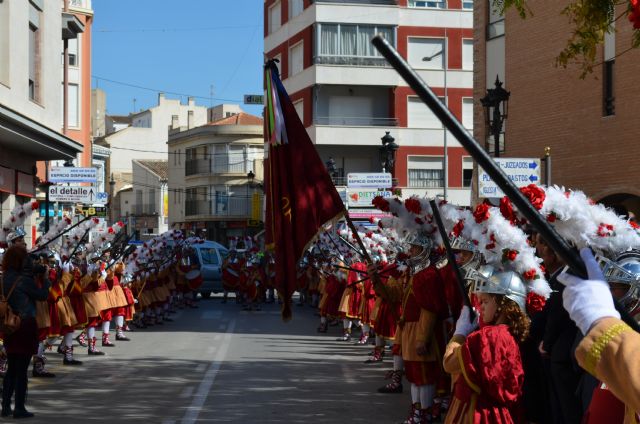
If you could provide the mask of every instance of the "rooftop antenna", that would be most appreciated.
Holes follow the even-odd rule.
[[[210,86],[210,107],[213,107],[213,102],[214,90],[214,86],[212,83]]]
[[[137,112],[136,111],[136,103],[137,99],[135,98],[133,98],[133,113]]]

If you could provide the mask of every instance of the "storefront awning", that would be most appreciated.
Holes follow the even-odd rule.
[[[58,160],[75,159],[77,154],[83,152],[83,146],[70,138],[65,136],[0,104],[0,148],[14,150],[28,155],[35,160]]]

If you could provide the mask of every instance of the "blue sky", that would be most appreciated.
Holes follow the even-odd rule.
[[[99,87],[107,93],[107,114],[127,114],[133,111],[133,98],[137,111],[157,105],[157,91],[151,91],[115,83],[110,80],[161,91],[189,94],[204,97],[195,99],[197,105],[210,106],[211,85],[213,85],[213,104],[242,102],[244,94],[262,94],[263,32],[263,0],[93,0],[94,18],[93,30],[92,87]],[[240,105],[245,111],[260,116],[263,110],[260,106]],[[177,98],[181,96],[166,93],[167,98]]]

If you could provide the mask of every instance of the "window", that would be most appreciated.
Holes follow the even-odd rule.
[[[325,24],[318,24],[319,35],[316,61],[320,63],[339,64],[351,64],[376,65],[376,63],[369,61],[364,61],[361,62],[350,60],[354,58],[379,58],[382,62],[384,60],[371,43],[371,39],[377,34],[381,34],[394,46],[394,28],[389,26],[361,25]]]
[[[432,157],[410,156],[408,158],[408,181],[409,187],[426,188],[438,188],[444,186],[443,157]]]
[[[281,4],[279,0],[269,8],[269,34],[273,33],[279,29],[281,25]]]
[[[473,171],[473,159],[470,157],[464,157],[463,160],[463,167],[462,165],[463,173],[463,187],[471,187],[472,183]]]
[[[304,123],[304,104],[303,100],[299,100],[293,103],[293,104],[296,111],[302,123],[303,121]]]
[[[289,49],[289,76],[292,76],[302,71],[304,67],[303,59],[304,57],[304,43],[300,42]]]
[[[79,88],[78,84],[74,84],[68,83],[68,103],[67,107],[68,119],[68,125],[71,127],[80,127],[80,119],[79,115],[80,111],[79,102]],[[64,84],[63,87],[64,90]]]
[[[150,188],[148,194],[148,204],[146,213],[150,214],[154,214],[157,213],[156,202],[156,195],[155,188]]]
[[[469,39],[464,39],[462,47],[462,69],[467,70],[473,70],[473,40]]]
[[[473,98],[463,98],[462,113],[462,123],[465,128],[471,130],[473,129],[473,125],[474,105]]]
[[[78,35],[78,38],[72,39],[68,39],[68,50],[67,48],[69,59],[69,66],[74,67],[79,67],[79,39],[80,35]],[[64,50],[61,55],[61,63],[64,64]]]
[[[202,258],[202,261],[203,265],[217,265],[219,264],[219,260],[215,248],[200,248],[200,254]]]
[[[413,128],[431,128],[438,129],[443,128],[442,124],[440,121],[422,101],[422,100],[414,96],[408,97],[408,106],[407,110],[408,120],[408,127]],[[446,100],[442,97],[439,99],[444,102]]]
[[[40,89],[40,56],[41,52],[39,22],[40,13],[33,5],[29,5],[31,10],[29,24],[29,73],[28,80],[29,98],[34,101],[39,101],[40,97],[39,93]]]
[[[615,107],[614,84],[614,70],[615,60],[608,60],[604,62],[603,71],[603,116],[610,116],[615,115]]]
[[[304,1],[302,0],[289,0],[289,17],[290,19],[299,15],[303,12],[304,6]]]
[[[473,0],[463,0],[462,5],[463,9],[473,10]]]
[[[408,40],[408,60],[410,65],[415,68],[422,69],[443,69],[445,61],[445,39],[441,38],[410,38]]]
[[[504,21],[504,16],[500,14],[500,6],[498,0],[491,0],[487,2],[488,8],[489,24],[487,27],[487,39],[498,38],[496,37],[504,36],[505,32]]]
[[[10,56],[10,46],[9,3],[6,1],[0,3],[0,82],[9,85]]]
[[[434,1],[414,0],[409,0],[408,6],[411,7],[416,7],[435,8],[439,8],[443,9],[446,8],[446,1]]]

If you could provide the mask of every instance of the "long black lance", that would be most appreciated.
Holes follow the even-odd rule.
[[[447,253],[448,260],[454,270],[458,284],[458,287],[462,296],[463,302],[465,306],[469,307],[470,311],[469,317],[472,322],[475,318],[475,314],[473,311],[467,291],[466,291],[463,277],[459,267],[456,261],[455,255],[451,247],[448,235],[444,226],[439,210],[439,208],[434,199],[429,201],[431,206],[433,215],[437,224],[439,232],[443,241],[443,243]]]
[[[70,254],[67,262],[71,261],[77,251],[82,244],[84,240],[89,233],[91,229],[91,227],[89,227],[83,234],[81,238],[78,241],[71,254]]]
[[[80,225],[89,219],[93,219],[89,215],[82,220],[75,224],[69,227],[41,246],[40,246],[36,249],[30,252],[31,253],[35,253],[41,250],[42,250],[48,245],[62,236]]]
[[[585,266],[576,250],[572,248],[568,244],[542,216],[512,182],[490,156],[454,116],[448,108],[444,105],[427,85],[399,54],[381,35],[373,37],[372,43],[444,125],[445,129],[449,131],[508,197],[559,257],[568,265],[572,273],[584,279],[588,278]],[[636,331],[640,333],[640,327],[621,306],[617,300],[613,298],[614,304],[624,322]]]
[[[107,266],[105,270],[107,270],[115,264],[121,258],[129,255],[136,247],[132,245],[129,245],[129,243],[133,238],[135,234],[136,233],[132,233],[123,243],[124,248],[116,254],[111,263]]]

